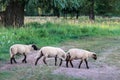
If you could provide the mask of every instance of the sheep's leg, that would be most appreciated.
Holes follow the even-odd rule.
[[[72,60],[70,60],[70,63],[73,68]]]
[[[66,67],[68,67],[68,62],[70,61],[66,60]]]
[[[44,57],[43,60],[43,62],[47,65],[46,61],[46,57]]]
[[[86,59],[84,59],[84,60],[86,64],[87,69],[89,69],[88,63]]]
[[[10,61],[12,65],[13,63],[12,62],[13,58],[11,56]]]
[[[60,62],[59,66],[61,66],[63,60],[61,59],[60,58]]]
[[[13,64],[12,60],[13,61],[16,63],[17,63],[14,57],[14,54],[10,59],[11,64]]]
[[[24,58],[22,61],[23,64],[24,62],[27,63],[26,58],[25,52],[24,54],[23,52]]]
[[[36,66],[38,61],[43,55],[42,53],[36,60],[35,64]]]
[[[13,62],[12,62],[14,59],[14,54],[10,59],[11,64],[13,64]]]
[[[57,54],[55,57],[55,66],[57,66]]]
[[[78,68],[80,68],[83,61],[84,60],[81,60]]]
[[[17,63],[14,57],[13,58],[14,62]]]

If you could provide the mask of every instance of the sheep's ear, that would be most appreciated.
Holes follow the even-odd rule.
[[[32,47],[35,49],[33,50],[38,50],[37,46],[33,44]]]

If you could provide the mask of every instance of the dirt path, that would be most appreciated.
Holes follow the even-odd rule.
[[[117,67],[113,65],[114,66],[111,66],[105,63],[104,62],[109,54],[111,54],[111,52],[117,50],[119,48],[120,48],[120,47],[117,47],[115,48],[107,49],[106,51],[102,52],[100,56],[99,56],[97,61],[93,62],[95,61],[89,61],[89,63],[90,69],[86,69],[86,68],[85,64],[82,64],[82,67],[79,69],[77,68],[79,64],[79,61],[74,61],[74,63],[75,67],[73,68],[70,67],[70,68],[61,67],[54,71],[53,74],[61,74],[75,77],[82,78],[88,80],[119,80],[120,78],[120,68]],[[66,64],[62,65],[65,66],[65,65]]]
[[[89,61],[89,65],[90,69],[86,69],[85,64],[82,64],[81,69],[79,69],[77,68],[79,63],[79,61],[75,61],[73,62],[74,66],[74,68],[68,67],[70,68],[66,68],[65,63],[66,62],[63,62],[62,67],[60,67],[53,71],[53,74],[61,74],[65,75],[64,74],[68,76],[71,76],[85,79],[90,80],[119,80],[120,78],[120,68],[117,67],[113,65],[114,66],[111,66],[105,63],[104,62],[107,57],[107,55],[111,54],[111,52],[117,50],[119,48],[120,48],[120,47],[119,47],[115,48],[107,49],[106,51],[102,52],[100,56],[99,56],[97,61],[91,60]],[[33,54],[29,54],[27,57],[27,59],[28,63],[26,64],[21,63],[21,61],[23,57],[18,60],[17,59],[18,64],[15,64],[11,65],[8,61],[4,66],[0,67],[0,72],[1,70],[5,70],[9,69],[8,70],[15,66],[31,66],[29,65],[35,66],[32,64],[34,64],[37,54],[37,53]],[[42,64],[43,66],[43,62],[41,61],[40,60],[38,64]],[[55,63],[53,63],[51,64],[49,60],[49,64],[51,65]],[[54,60],[53,58],[52,60]]]
[[[8,70],[15,66],[26,66],[33,65],[35,60],[37,56],[37,52],[33,52],[35,53],[31,53],[27,55],[27,64],[22,63],[23,55],[20,59],[16,59],[17,63],[18,64],[13,63],[11,66],[10,61],[8,62],[6,62],[4,66],[0,67],[0,71],[3,70],[7,70],[8,68]]]

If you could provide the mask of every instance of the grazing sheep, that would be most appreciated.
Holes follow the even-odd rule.
[[[68,63],[69,61],[71,65],[73,68],[72,60],[82,59],[81,60],[78,68],[80,68],[83,61],[85,61],[87,69],[89,69],[87,60],[88,60],[89,57],[91,57],[96,60],[97,58],[97,57],[96,53],[87,51],[87,50],[80,49],[74,48],[75,49],[71,49],[67,52],[66,57],[66,65],[68,68]]]
[[[30,54],[30,50],[31,51],[39,49],[35,46],[37,45],[29,45],[19,44],[15,44],[11,46],[10,49],[10,59],[11,65],[13,60],[16,64],[17,63],[14,57],[16,54],[23,54],[24,55],[24,59],[22,60],[22,64],[23,62],[27,63],[26,58],[26,56],[29,52]]]
[[[36,66],[38,61],[43,55],[44,59],[43,57],[43,61],[47,66],[46,60],[45,62],[46,58],[55,57],[55,67],[57,64],[57,58],[59,58],[61,60],[59,66],[61,66],[62,62],[62,60],[65,60],[66,53],[60,48],[47,46],[46,47],[42,47],[39,51],[39,55],[37,59],[36,60],[35,64]]]

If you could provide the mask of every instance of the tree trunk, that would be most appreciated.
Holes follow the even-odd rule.
[[[1,12],[0,13],[0,23],[4,25],[4,13],[6,12],[3,11]]]
[[[62,16],[67,19],[67,10],[64,8],[62,11]]]
[[[10,0],[10,1],[7,7],[6,6],[5,17],[5,22],[4,20],[5,26],[22,26],[24,23],[24,10],[25,2],[21,2],[17,0]]]
[[[57,16],[59,19],[60,15],[60,12],[58,8],[56,7],[52,8],[54,9],[54,16]]]
[[[5,12],[5,16],[4,19],[5,17],[4,21],[5,19],[4,24],[6,26],[12,26],[13,24],[14,18],[12,17],[14,17],[13,13],[14,15],[13,10],[13,4],[12,0],[10,0],[9,4],[6,8]]]
[[[89,14],[89,19],[93,21],[95,20],[94,9],[94,0],[90,0],[91,5],[90,3]]]
[[[79,11],[77,9],[76,14],[76,19],[80,18],[79,17]]]
[[[57,17],[60,18],[60,11],[58,9],[57,13]]]
[[[14,11],[15,15],[13,16],[15,16],[14,20],[15,24],[13,25],[17,26],[21,26],[24,25],[24,11],[25,3],[16,2],[14,7]]]

